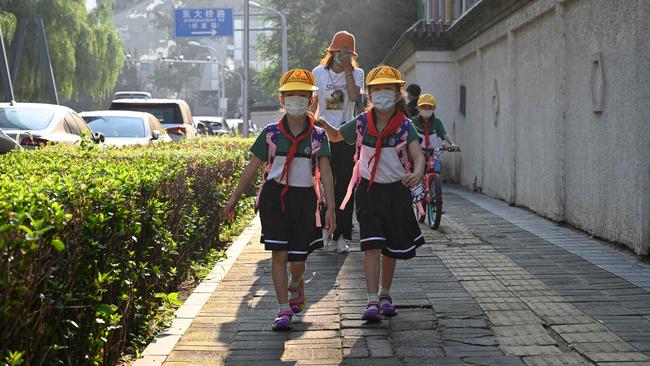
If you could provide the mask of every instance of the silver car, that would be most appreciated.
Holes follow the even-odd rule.
[[[208,130],[209,128],[208,135],[225,136],[230,135],[230,131],[227,127],[225,119],[223,117],[211,116],[194,116],[193,119],[195,125],[200,132],[199,124],[203,123]]]
[[[0,103],[0,129],[8,136],[25,148],[32,149],[49,143],[76,144],[84,135],[96,142],[104,141],[102,134],[94,134],[82,118],[70,108],[58,105],[35,103],[12,103]]]
[[[102,111],[82,112],[80,115],[88,124],[93,131],[102,133],[104,135],[106,144],[116,146],[147,144],[159,142],[167,142],[172,141],[158,119],[149,113],[141,112],[109,110],[107,111]]]

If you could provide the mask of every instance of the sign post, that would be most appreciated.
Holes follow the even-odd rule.
[[[228,37],[233,36],[233,9],[229,8],[180,8],[174,10],[174,18],[175,36],[179,38],[184,37]]]

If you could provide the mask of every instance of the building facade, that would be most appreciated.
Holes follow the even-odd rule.
[[[432,92],[438,99],[437,114],[461,146],[462,153],[445,155],[445,175],[456,182],[512,204],[528,208],[545,217],[572,225],[607,240],[626,245],[642,256],[650,254],[650,16],[650,0],[480,0],[458,10],[443,12],[443,17],[427,12],[425,17],[405,33],[386,57],[385,63],[398,67],[408,81],[419,83],[424,92]],[[459,1],[443,1],[448,9],[457,9]],[[433,0],[421,2],[431,8]]]

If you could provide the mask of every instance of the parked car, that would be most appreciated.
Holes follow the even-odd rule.
[[[209,116],[197,116],[192,118],[197,126],[202,123],[208,127],[212,135],[223,136],[230,135],[231,133],[227,126],[223,117]]]
[[[158,119],[151,114],[143,112],[121,111],[94,111],[90,112],[83,112],[79,114],[87,123],[93,131],[102,133],[105,137],[106,144],[115,146],[119,146],[143,144],[172,141]]]
[[[18,142],[22,147],[31,149],[51,142],[71,145],[77,143],[84,134],[97,143],[103,142],[104,136],[100,133],[93,133],[86,123],[78,114],[68,107],[58,105],[35,103],[0,103],[0,127],[6,135]]]
[[[226,123],[230,129],[236,130],[239,134],[243,134],[243,119],[227,119]],[[259,129],[257,125],[251,121],[249,119],[249,125],[248,127],[249,135],[255,135],[258,133]]]
[[[171,138],[177,141],[184,138],[197,137],[197,130],[193,123],[190,107],[185,101],[177,99],[118,99],[111,102],[110,110],[123,110],[145,112],[154,115],[161,123]]]
[[[135,91],[120,91],[122,92],[118,92],[114,93],[113,98],[114,100],[119,99],[151,99],[152,97],[150,93],[149,92]]]

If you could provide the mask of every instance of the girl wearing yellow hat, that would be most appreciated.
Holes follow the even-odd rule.
[[[266,161],[265,182],[258,197],[258,206],[262,228],[262,242],[267,250],[272,250],[272,277],[279,305],[278,315],[273,323],[273,330],[287,330],[291,328],[292,316],[304,309],[306,302],[303,277],[306,260],[310,252],[323,247],[319,208],[321,179],[325,190],[326,209],[324,226],[331,234],[336,228],[334,207],[333,180],[330,168],[330,151],[327,136],[321,128],[315,127],[313,117],[308,108],[313,101],[313,92],[317,90],[312,72],[296,68],[287,72],[280,79],[280,100],[285,112],[279,122],[270,124],[260,134],[251,148],[253,155],[225,209],[227,216],[232,217],[238,199],[255,176],[258,169]],[[291,280],[287,275],[287,262],[290,263]]]
[[[401,87],[405,84],[398,70],[388,66],[379,66],[371,71],[365,79],[373,107],[337,129],[328,124],[325,119],[317,119],[316,124],[323,127],[332,141],[345,141],[349,144],[357,146],[355,172],[348,193],[348,199],[356,183],[356,212],[360,227],[361,248],[365,253],[364,265],[368,298],[368,304],[362,315],[362,320],[373,321],[380,320],[380,315],[387,316],[398,315],[389,295],[397,259],[408,259],[415,256],[417,248],[425,242],[412,209],[412,201],[410,188],[422,181],[424,166],[424,157],[419,145],[417,132],[405,113],[405,103],[402,97]],[[381,291],[379,289],[381,266]]]

